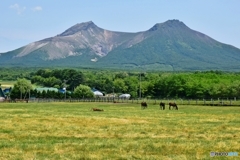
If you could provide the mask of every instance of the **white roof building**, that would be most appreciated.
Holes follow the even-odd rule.
[[[119,98],[123,98],[128,99],[132,96],[129,94],[123,94],[119,96]]]
[[[104,94],[99,91],[93,91],[94,95],[97,96],[104,96],[102,95]]]

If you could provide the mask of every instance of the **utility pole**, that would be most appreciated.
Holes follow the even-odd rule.
[[[114,89],[114,85],[113,87],[113,102],[115,98]]]
[[[64,91],[65,95],[64,99],[65,99],[64,101],[66,101],[66,93],[67,92],[66,87],[67,87],[66,84],[67,80],[64,80],[64,88],[63,88],[65,92]]]
[[[139,93],[139,97],[141,100],[141,71],[140,73],[140,82]]]
[[[21,83],[20,90],[20,99],[22,99],[22,88],[23,88]]]
[[[65,87],[65,102],[66,100],[66,92],[67,92]]]

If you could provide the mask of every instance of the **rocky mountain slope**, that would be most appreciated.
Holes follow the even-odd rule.
[[[146,31],[133,33],[115,32],[100,28],[92,22],[81,23],[73,26],[62,33],[54,37],[48,38],[35,42],[12,51],[0,54],[0,63],[6,66],[34,66],[49,67],[47,66],[72,67],[111,68],[139,69],[138,68],[167,71],[180,70],[240,70],[240,49],[232,46],[221,43],[199,32],[193,30],[188,27],[182,22],[178,20],[170,20],[163,23],[155,24],[153,27]]]

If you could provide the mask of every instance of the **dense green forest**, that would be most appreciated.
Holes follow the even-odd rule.
[[[119,94],[123,93],[127,93],[131,94],[132,98],[144,97],[153,98],[206,98],[204,99],[213,98],[240,98],[240,73],[232,72],[211,71],[199,72],[181,72],[177,73],[171,72],[148,72],[126,71],[97,70],[83,69],[35,69],[30,70],[22,69],[0,69],[0,80],[13,80],[15,81],[20,78],[24,78],[31,81],[31,83],[39,86],[48,87],[62,88],[66,86],[68,91],[73,91],[80,85],[82,85],[97,89],[106,94],[115,93]]]

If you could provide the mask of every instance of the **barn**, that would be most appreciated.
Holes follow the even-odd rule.
[[[0,101],[4,101],[5,99],[5,95],[3,91],[2,92],[2,88],[0,88]]]
[[[57,92],[60,91],[56,88],[50,87],[45,87],[41,88],[34,88],[38,91],[36,92],[41,92],[41,94],[44,90],[46,92],[49,91],[53,91]]]
[[[123,94],[119,96],[119,98],[124,99],[128,99],[132,96],[129,94]]]
[[[94,96],[99,97],[105,96],[104,95],[104,94],[98,90],[94,88],[92,89],[91,89],[94,95]]]
[[[11,87],[9,88],[5,88],[3,91],[5,95],[10,94],[10,93],[12,89]]]

